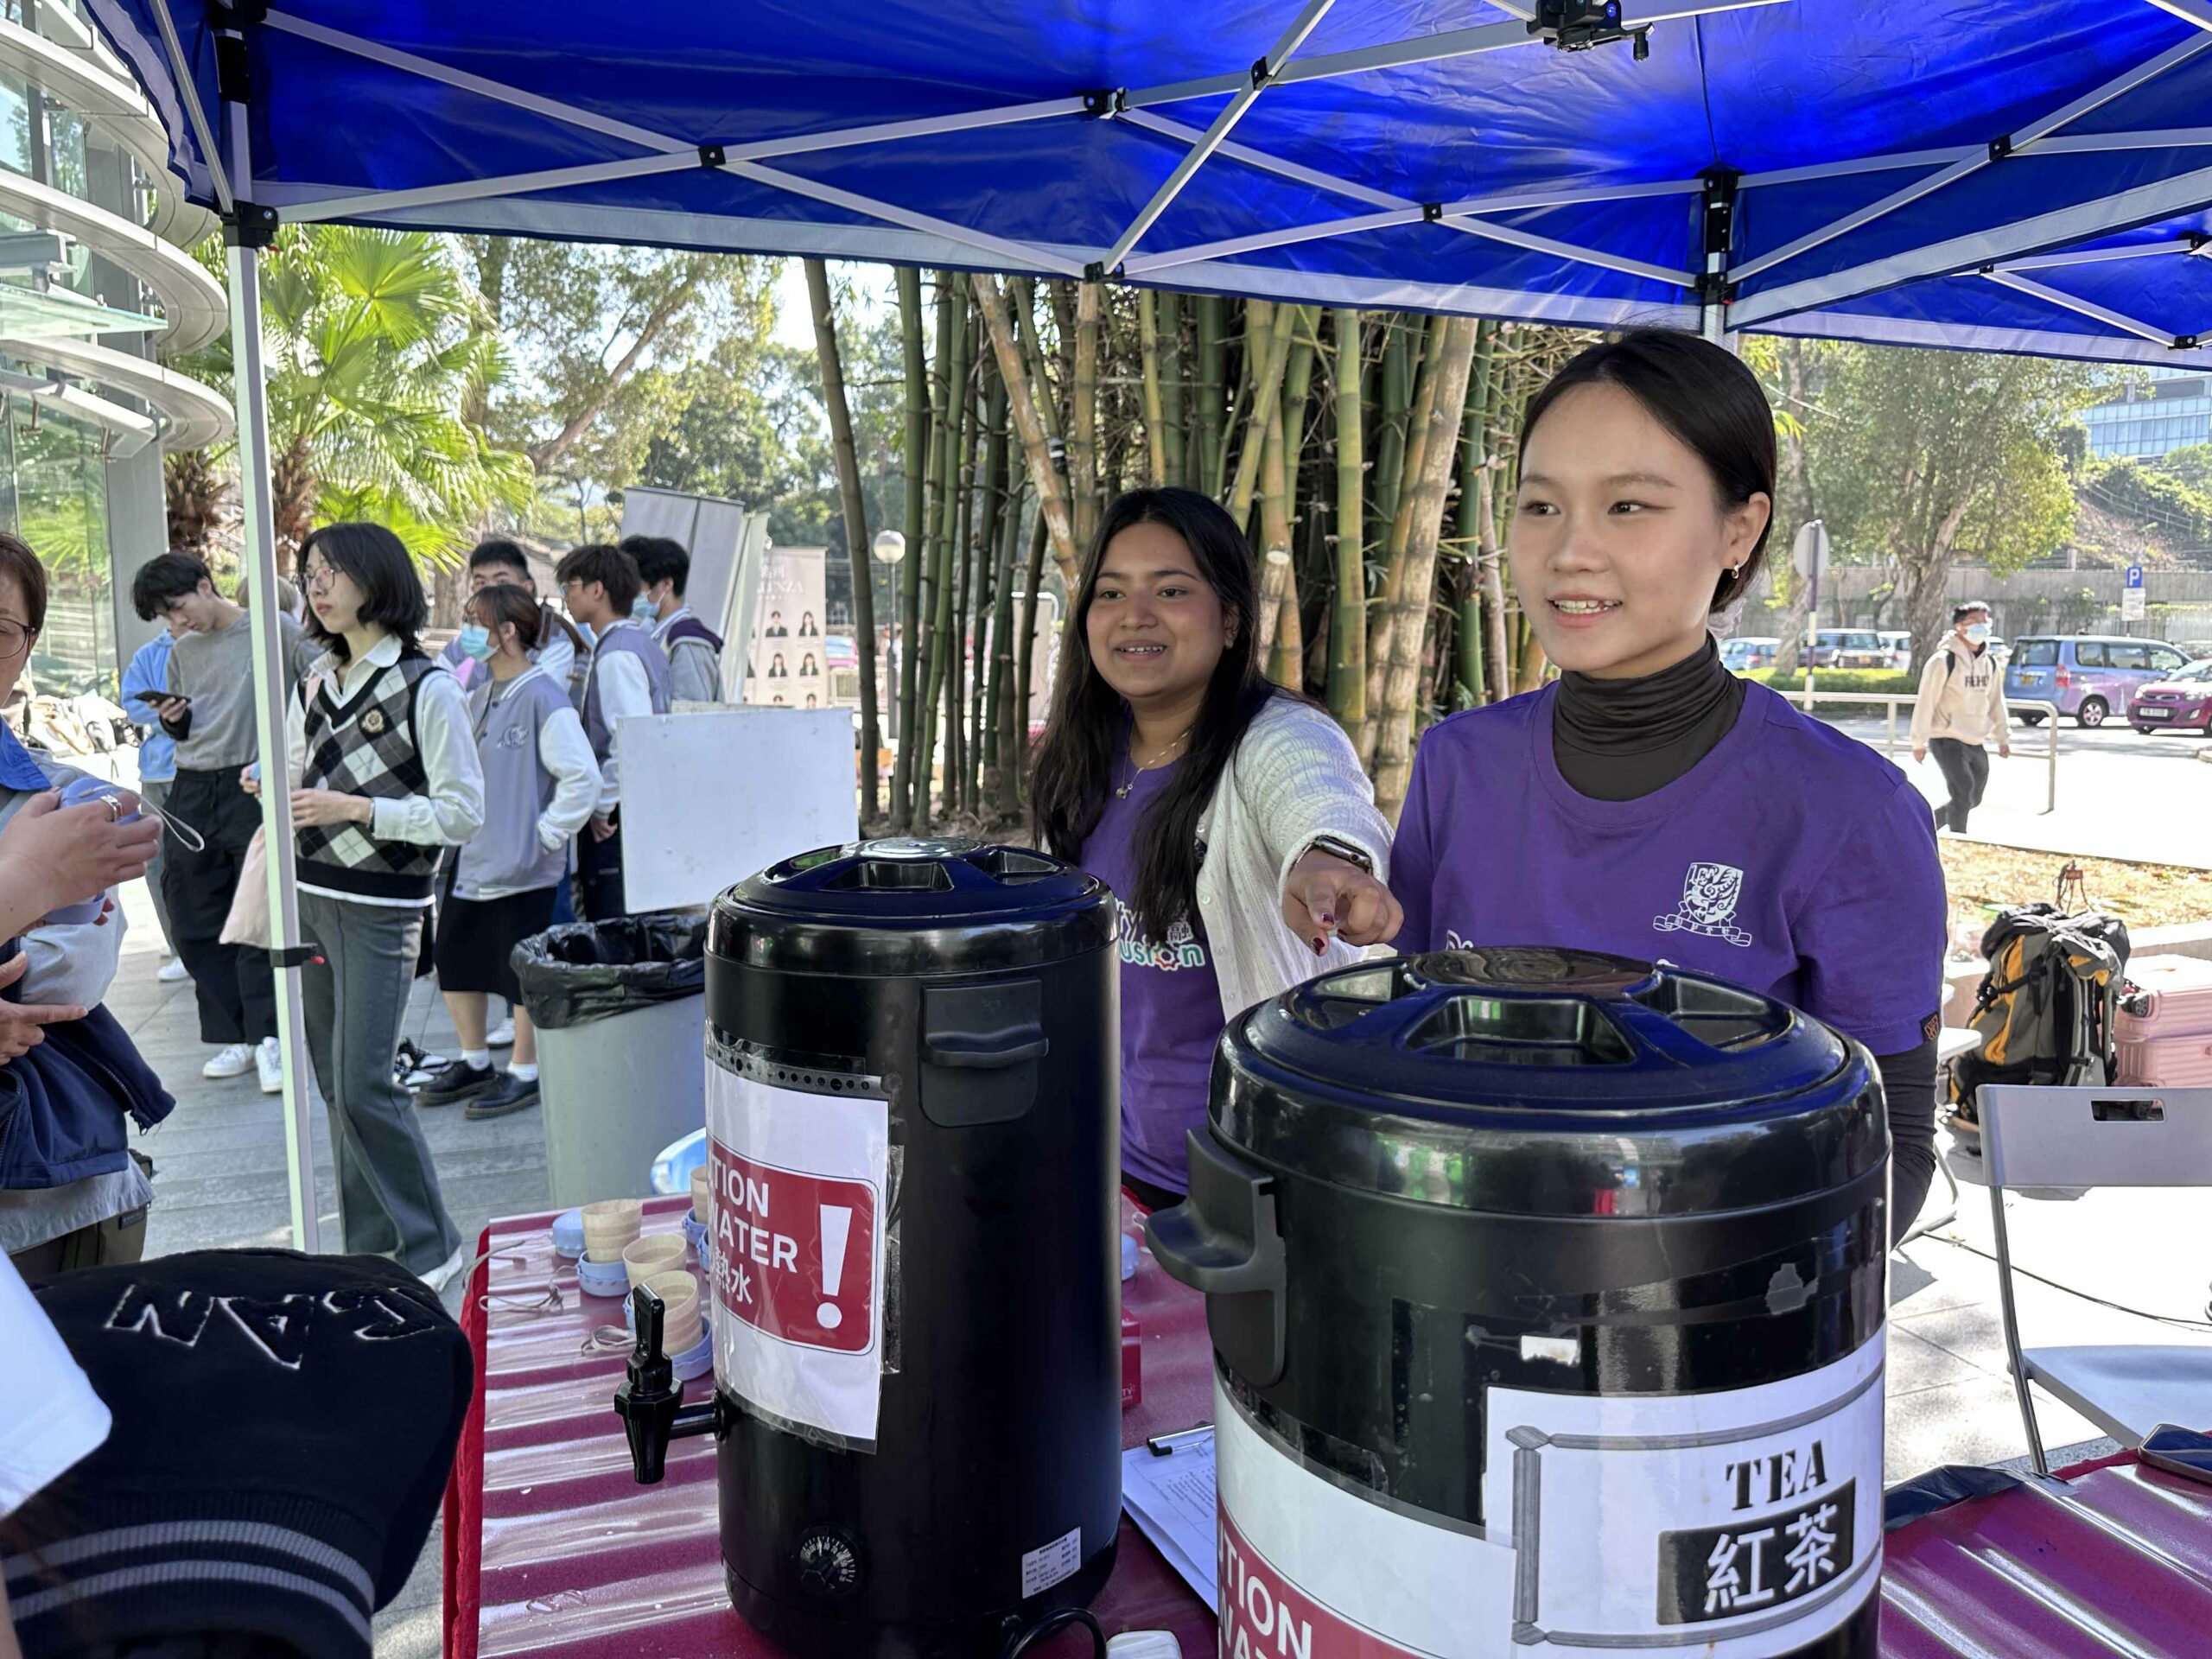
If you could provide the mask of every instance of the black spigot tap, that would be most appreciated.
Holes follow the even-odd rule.
[[[664,1304],[652,1289],[640,1286],[632,1288],[631,1300],[636,1337],[624,1382],[614,1393],[614,1408],[624,1422],[638,1484],[657,1484],[664,1478],[668,1446],[672,1439],[708,1433],[721,1438],[726,1426],[720,1393],[688,1408],[683,1402],[683,1387],[664,1350]]]

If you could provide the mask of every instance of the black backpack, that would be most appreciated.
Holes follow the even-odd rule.
[[[2120,918],[2091,910],[2069,915],[2055,905],[2039,902],[2003,910],[1986,932],[1980,946],[1991,966],[1979,989],[1970,1026],[1983,1035],[1982,1046],[1952,1065],[1951,1098],[1971,1120],[1974,1091],[1984,1084],[2102,1088],[2113,1082],[2118,1064],[2114,1027],[2130,949],[2126,925]]]

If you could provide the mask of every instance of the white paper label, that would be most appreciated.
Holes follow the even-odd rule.
[[[707,1074],[714,1291],[713,1322],[717,1377],[739,1399],[779,1418],[865,1443],[874,1440],[880,1402],[889,1108],[883,1099],[804,1092],[765,1084],[711,1063]]]
[[[1878,1586],[1881,1562],[1882,1343],[1878,1338],[1845,1359],[1807,1376],[1741,1389],[1686,1396],[1604,1396],[1490,1389],[1484,1535],[1373,1501],[1305,1468],[1260,1433],[1217,1387],[1220,1508],[1220,1659],[1512,1659],[1529,1653],[1620,1649],[1680,1658],[1775,1659],[1845,1624]]]
[[[1081,1531],[1079,1527],[1022,1556],[1022,1596],[1024,1600],[1039,1594],[1071,1577],[1081,1567]]]

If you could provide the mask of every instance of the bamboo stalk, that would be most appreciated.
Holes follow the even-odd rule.
[[[861,705],[861,763],[864,821],[875,820],[881,803],[876,762],[880,745],[880,705],[875,660],[875,628],[869,535],[836,329],[836,313],[823,261],[808,258],[804,264],[825,403],[830,425],[854,595],[855,631]]]
[[[993,609],[999,584],[998,550],[1010,494],[1011,458],[1007,434],[1007,400],[1002,378],[992,374],[983,425],[988,451],[984,466],[985,506],[976,551],[976,590],[969,612],[976,650],[971,672],[969,723],[963,791],[963,809],[972,815],[980,810],[983,773],[993,757],[988,724],[990,688],[988,660],[983,652],[985,632],[983,620]],[[988,372],[988,359],[981,359],[978,369]]]
[[[990,677],[984,740],[984,795],[997,817],[1012,818],[1019,806],[1019,749],[1013,742],[1015,652],[1014,600],[1017,560],[1020,551],[1023,495],[1019,474],[1014,471],[1008,454],[1008,499],[1001,525],[989,631]]]
[[[1461,555],[1469,565],[1455,632],[1459,656],[1454,678],[1464,687],[1471,704],[1487,702],[1482,573],[1483,524],[1487,504],[1480,483],[1489,467],[1488,422],[1497,325],[1485,320],[1479,323],[1462,435],[1460,486],[1457,532]]]
[[[1171,292],[1156,293],[1161,395],[1162,452],[1166,463],[1160,482],[1178,488],[1187,482],[1185,416],[1185,361],[1181,339],[1181,307],[1179,296]]]
[[[1262,537],[1268,561],[1267,575],[1273,579],[1279,555],[1282,575],[1279,611],[1274,620],[1271,652],[1267,659],[1269,678],[1293,690],[1301,689],[1303,677],[1303,634],[1291,544],[1290,501],[1284,459],[1285,442],[1283,410],[1279,406],[1273,410],[1262,443],[1260,496]]]
[[[1364,465],[1362,374],[1363,316],[1357,309],[1336,309],[1330,314],[1337,352],[1335,404],[1337,461],[1335,599],[1331,630],[1331,666],[1328,698],[1332,712],[1348,732],[1357,732],[1365,721],[1366,597],[1363,537]]]
[[[1413,391],[1413,333],[1426,326],[1421,319],[1386,315],[1381,368],[1380,414],[1373,494],[1376,522],[1385,527],[1394,523],[1397,514],[1408,436],[1408,424]]]
[[[1247,357],[1254,362],[1254,378],[1249,413],[1243,423],[1243,433],[1233,486],[1230,492],[1228,505],[1230,515],[1242,528],[1248,522],[1263,461],[1269,425],[1282,396],[1291,334],[1298,317],[1297,307],[1253,301],[1248,304]]]
[[[1155,296],[1151,289],[1140,289],[1137,298],[1142,376],[1144,385],[1144,416],[1148,466],[1147,484],[1157,487],[1167,482],[1168,466],[1166,418]]]
[[[1290,555],[1285,549],[1273,549],[1266,552],[1262,560],[1255,652],[1260,661],[1271,664],[1285,596],[1288,591],[1292,571]]]
[[[899,586],[896,601],[903,637],[898,666],[898,752],[895,759],[891,806],[892,829],[904,831],[912,823],[912,767],[917,680],[915,663],[918,636],[920,565],[925,556],[925,481],[928,467],[930,407],[922,327],[919,270],[902,266],[895,273],[901,325],[905,378],[905,535],[908,555],[898,569]]]
[[[1086,282],[1078,285],[1077,294],[1074,371],[1071,390],[1071,415],[1067,448],[1073,512],[1073,532],[1077,547],[1087,554],[1099,519],[1098,415],[1099,352],[1103,289],[1101,283]]]
[[[921,745],[917,764],[915,800],[919,827],[925,832],[929,824],[931,786],[936,766],[938,713],[945,681],[951,606],[952,544],[956,527],[962,441],[965,423],[965,304],[952,305],[953,282],[948,273],[944,279],[946,301],[940,316],[941,373],[946,393],[938,408],[935,507],[932,514],[929,578],[924,591],[929,621],[924,636],[925,657],[917,667],[925,687],[918,703],[917,737]]]
[[[1024,327],[1019,339],[995,278],[979,272],[973,278],[975,290],[1001,376],[1007,386],[1010,411],[1022,440],[1031,486],[1039,499],[1041,518],[1056,561],[1071,594],[1079,585],[1077,545],[1068,499],[1051,456],[1047,424],[1033,387],[1043,383],[1041,344],[1035,344],[1033,320]]]
[[[1040,512],[1032,530],[1020,620],[1016,639],[1017,666],[1011,705],[1014,715],[1007,741],[1018,751],[1020,760],[1008,765],[1008,776],[1027,784],[1028,743],[1028,709],[1033,677],[1033,652],[1044,557],[1048,537],[1044,518]]]
[[[1452,317],[1440,323],[1433,340],[1433,372],[1425,372],[1424,431],[1409,435],[1409,449],[1417,439],[1421,460],[1407,494],[1411,528],[1394,602],[1398,613],[1386,682],[1375,775],[1377,806],[1394,820],[1403,802],[1410,774],[1413,705],[1422,660],[1425,630],[1433,596],[1435,563],[1476,342],[1476,323],[1471,318]]]
[[[1368,646],[1368,718],[1357,740],[1363,764],[1372,770],[1377,756],[1387,677],[1401,613],[1402,586],[1408,570],[1408,550],[1412,524],[1410,493],[1399,492],[1395,513],[1389,522],[1385,550],[1386,568],[1382,606],[1370,618]],[[1402,457],[1401,477],[1416,477],[1424,460],[1436,393],[1437,352],[1424,352]],[[1425,330],[1428,326],[1424,319],[1412,327]]]
[[[942,810],[946,819],[955,818],[962,809],[967,753],[967,735],[963,719],[968,658],[966,645],[967,623],[972,613],[976,493],[976,444],[975,391],[963,380],[959,413],[962,429],[954,536],[950,560],[953,571],[949,605],[950,626],[943,645],[945,663],[944,723],[945,760],[942,780]]]
[[[1224,458],[1224,406],[1226,360],[1226,304],[1219,296],[1202,296],[1197,301],[1198,370],[1197,417],[1198,431],[1199,470],[1195,487],[1219,499]]]

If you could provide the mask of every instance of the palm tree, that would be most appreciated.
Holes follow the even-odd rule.
[[[508,367],[500,343],[448,238],[423,233],[321,225],[288,228],[263,259],[264,342],[272,461],[272,508],[280,550],[293,550],[319,519],[363,518],[391,526],[420,559],[448,562],[492,506],[524,507],[535,493],[534,474],[525,456],[494,446],[467,415]],[[178,495],[206,489],[208,468],[171,468],[171,520],[204,517],[204,503]],[[184,366],[206,380],[227,383],[232,367],[227,337]]]

